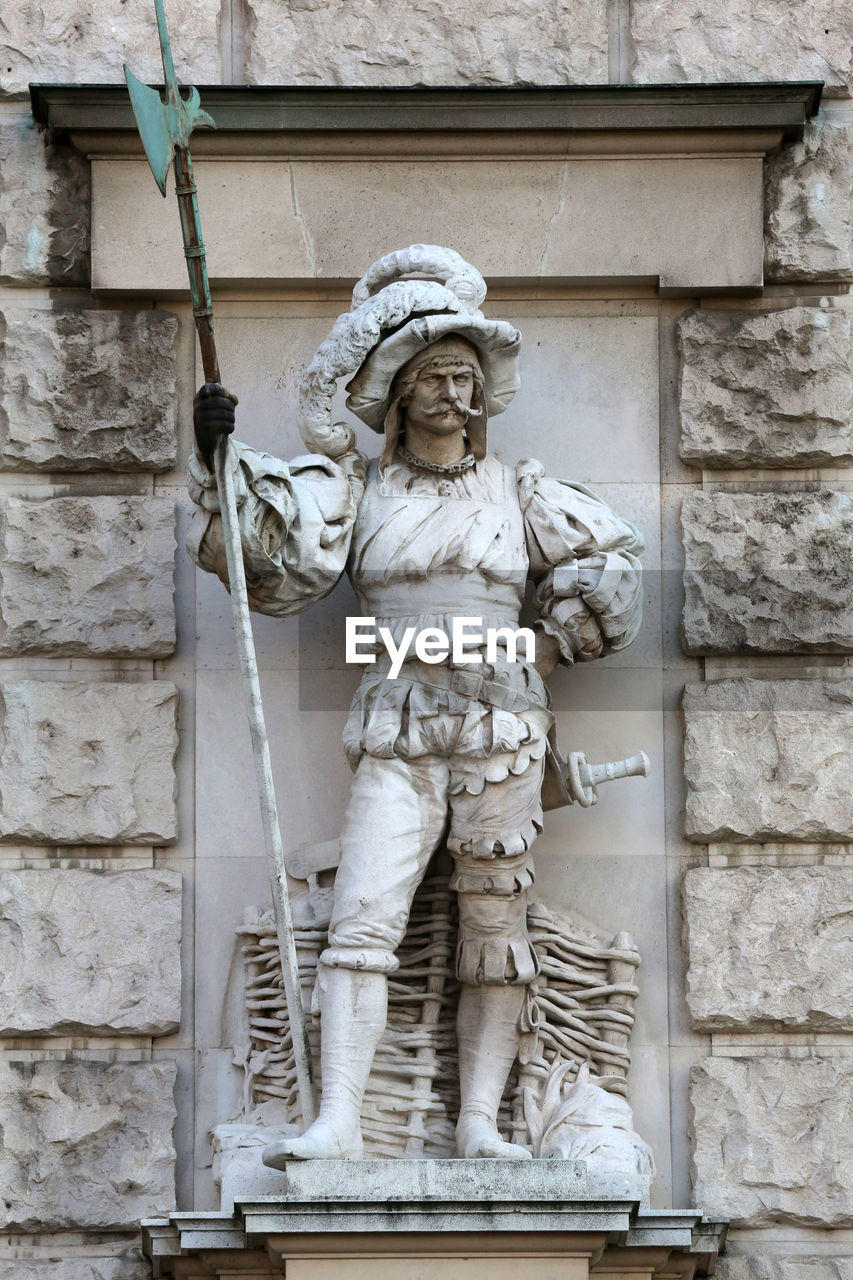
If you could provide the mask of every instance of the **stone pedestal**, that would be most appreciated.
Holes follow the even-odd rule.
[[[280,1175],[277,1193],[236,1195],[233,1209],[213,1213],[179,1213],[143,1224],[145,1246],[157,1277],[193,1280],[197,1277],[269,1279],[287,1274],[288,1280],[388,1280],[597,1280],[612,1280],[629,1275],[637,1280],[678,1276],[680,1280],[711,1274],[727,1228],[695,1211],[645,1209],[648,1187],[644,1179],[594,1173],[583,1161],[365,1160],[294,1162]]]

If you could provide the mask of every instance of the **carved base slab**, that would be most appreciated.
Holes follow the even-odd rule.
[[[154,1265],[154,1275],[175,1277],[251,1275],[253,1279],[284,1275],[293,1280],[344,1280],[386,1280],[423,1280],[428,1259],[430,1280],[552,1280],[606,1280],[628,1268],[649,1280],[677,1271],[682,1280],[712,1273],[726,1224],[709,1222],[696,1210],[652,1210],[644,1206],[649,1190],[642,1179],[596,1173],[583,1161],[400,1160],[292,1162],[282,1174],[257,1167],[279,1183],[277,1191],[237,1193],[233,1207],[217,1213],[178,1213],[143,1224],[146,1250]]]

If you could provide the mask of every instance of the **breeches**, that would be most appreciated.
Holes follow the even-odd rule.
[[[413,897],[450,819],[447,843],[455,862],[451,885],[459,894],[458,976],[462,982],[478,985],[529,984],[539,969],[526,927],[527,888],[534,880],[529,846],[541,828],[540,792],[544,762],[534,760],[523,773],[485,784],[478,796],[457,788],[452,759],[429,755],[412,761],[364,755],[359,762],[344,823],[328,947],[319,958],[324,965],[391,973],[397,966],[395,952],[405,932]]]

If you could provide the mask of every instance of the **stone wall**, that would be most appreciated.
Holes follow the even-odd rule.
[[[730,1217],[729,1253],[718,1269],[724,1280],[782,1273],[843,1275],[852,1265],[845,1232],[852,1220],[849,1193],[853,1051],[848,953],[853,929],[853,803],[848,778],[851,753],[850,567],[853,370],[848,283],[853,277],[853,158],[850,108],[852,8],[844,4],[687,6],[676,3],[632,4],[633,68],[640,79],[818,77],[826,81],[824,110],[801,141],[768,160],[765,171],[765,297],[752,303],[702,299],[678,320],[677,409],[681,458],[694,472],[697,487],[680,504],[684,563],[683,650],[702,659],[682,698],[687,840],[682,895],[685,994],[695,1046],[690,1056],[688,1117],[694,1194],[707,1212]]]
[[[661,390],[663,506],[645,511],[645,530],[664,528],[664,564],[685,564],[684,609],[664,581],[662,700],[641,724],[664,723],[667,832],[646,826],[622,833],[674,885],[687,872],[667,911],[643,867],[629,889],[652,922],[634,1080],[661,1116],[655,1149],[671,1198],[734,1220],[723,1280],[848,1280],[850,1204],[851,1000],[849,985],[853,811],[850,798],[853,502],[852,341],[848,288],[853,276],[853,3],[849,0],[545,0],[421,0],[404,10],[390,1],[168,0],[179,75],[196,83],[399,85],[581,84],[825,79],[825,110],[765,165],[765,296],[753,298],[578,297],[597,322],[613,304],[660,327],[662,356],[647,381]],[[246,868],[255,835],[213,803],[230,788],[251,799],[251,775],[219,767],[198,822],[224,869],[196,865],[194,752],[211,752],[243,713],[215,669],[203,691],[195,673],[212,664],[204,629],[228,607],[223,593],[198,597],[174,532],[185,524],[182,470],[189,443],[187,404],[195,376],[186,303],[132,296],[95,297],[89,290],[89,163],[36,131],[26,101],[29,81],[118,82],[123,60],[151,82],[161,78],[150,12],[144,4],[23,1],[7,7],[0,30],[0,868],[0,1111],[4,1197],[1,1280],[140,1280],[150,1272],[137,1250],[140,1217],[213,1204],[206,1133],[240,1091],[229,1045],[234,990],[231,941],[208,927],[232,897],[262,898],[265,882]],[[609,689],[583,685],[578,714],[596,725],[626,684],[617,667]],[[260,630],[266,666],[292,662],[283,643]],[[300,791],[311,791],[311,765],[291,758]],[[684,757],[674,707],[683,685]],[[686,1182],[688,1120],[692,1146],[692,1190]]]
[[[138,49],[142,72],[157,77],[148,10],[109,4],[52,6],[23,3],[4,15],[0,96],[7,99],[0,126],[0,809],[0,1181],[3,1187],[0,1275],[31,1280],[143,1280],[151,1272],[139,1249],[139,1221],[176,1203],[176,1103],[190,1080],[182,958],[185,872],[177,810],[180,704],[174,581],[176,557],[178,321],[148,299],[119,299],[109,308],[89,294],[89,163],[72,148],[51,143],[34,127],[24,95],[29,80],[117,81],[123,58]],[[201,33],[189,54],[210,81],[220,76],[217,4],[185,5],[186,31]]]
[[[285,7],[272,0],[230,4],[215,0],[173,0],[168,17],[182,39],[174,54],[178,75],[198,84],[225,83],[325,85],[441,85],[728,82],[779,80],[823,80],[829,97],[847,98],[853,92],[852,11],[850,0],[809,0],[793,7],[787,0],[729,0],[697,6],[692,0],[631,0],[616,6],[604,0],[476,0],[422,0],[403,11],[390,0],[353,5],[307,0]],[[142,79],[156,80],[160,72],[155,41],[152,49],[146,14],[140,9],[120,9],[104,0],[85,6],[49,6],[36,0],[23,0],[5,22],[0,45],[0,95],[24,94],[30,81],[115,83],[123,62],[132,54],[133,68]]]

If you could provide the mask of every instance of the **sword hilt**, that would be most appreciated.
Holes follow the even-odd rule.
[[[598,802],[597,788],[601,783],[631,776],[648,776],[650,769],[650,761],[645,752],[641,751],[631,757],[622,760],[591,765],[587,763],[584,752],[571,752],[568,757],[567,764],[568,787],[571,800],[586,808]]]

